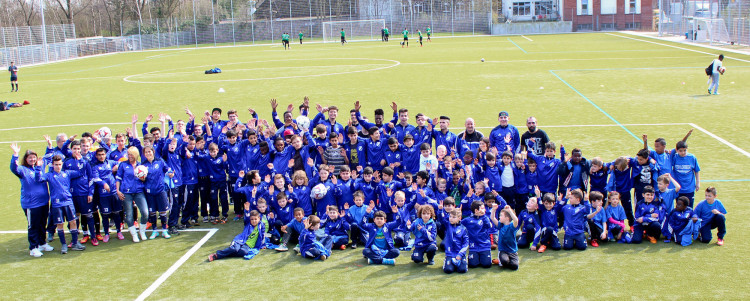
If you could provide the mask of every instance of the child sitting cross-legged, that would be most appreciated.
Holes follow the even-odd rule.
[[[246,202],[244,205],[244,228],[242,232],[235,237],[229,247],[212,254],[208,256],[209,262],[219,259],[230,257],[243,257],[246,259],[251,259],[258,253],[260,249],[264,248],[264,236],[265,228],[264,224],[260,222],[261,217],[259,212],[255,210],[250,211],[250,203]]]

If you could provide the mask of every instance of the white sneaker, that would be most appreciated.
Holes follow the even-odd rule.
[[[38,257],[36,258],[43,256],[43,253],[37,248],[30,250],[30,256],[34,257]]]
[[[139,228],[140,238],[143,242],[144,241],[148,240],[148,238],[146,234],[146,230],[145,225],[141,225]]]
[[[46,252],[53,251],[54,249],[54,247],[53,247],[48,244],[45,244],[38,247],[40,251]]]
[[[133,242],[136,243],[140,242],[139,238],[138,237],[138,233],[137,235],[135,227],[130,226],[128,229],[132,237]]]

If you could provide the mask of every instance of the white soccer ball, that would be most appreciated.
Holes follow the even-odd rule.
[[[726,68],[722,66],[722,68],[721,66],[719,70],[720,72],[720,73],[724,74],[726,70]]]
[[[481,62],[484,62],[486,60],[483,58],[481,58]]]
[[[138,165],[134,170],[135,176],[139,179],[143,181],[145,181],[146,178],[148,174],[148,168],[142,165]]]
[[[301,115],[296,118],[296,121],[299,128],[305,131],[306,131],[309,129],[310,123],[310,119],[307,117],[303,115]]]
[[[98,130],[97,129],[97,134],[100,138],[104,139],[105,138],[111,138],[111,134],[112,134],[111,130],[107,127],[103,127]]]
[[[313,187],[311,194],[314,199],[318,200],[324,198],[328,191],[328,189],[325,185],[321,183]]]

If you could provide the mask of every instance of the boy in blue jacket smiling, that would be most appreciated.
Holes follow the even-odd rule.
[[[394,247],[391,235],[391,231],[403,223],[403,220],[397,215],[393,215],[397,217],[394,221],[386,223],[386,214],[382,211],[377,211],[374,215],[374,223],[363,223],[361,227],[363,231],[368,232],[368,238],[365,247],[363,251],[363,255],[368,258],[368,264],[376,264],[395,265],[395,258],[400,255],[399,250]],[[393,213],[397,213],[398,209],[395,205],[391,207]],[[368,212],[371,211],[375,204],[371,202]]]

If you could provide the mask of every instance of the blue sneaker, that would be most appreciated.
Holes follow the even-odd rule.
[[[383,259],[382,264],[385,265],[395,265],[395,260],[393,259]]]

